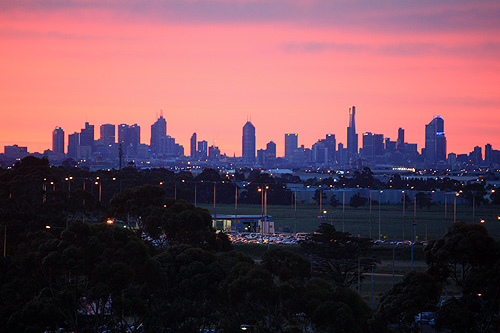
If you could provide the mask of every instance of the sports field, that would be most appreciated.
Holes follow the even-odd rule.
[[[392,240],[395,234],[397,241],[412,240],[412,228],[415,236],[415,241],[422,241],[440,238],[454,221],[464,221],[468,223],[482,223],[493,237],[500,238],[500,206],[485,205],[473,208],[468,205],[457,205],[455,215],[455,206],[448,204],[445,209],[445,205],[438,205],[427,208],[414,207],[413,205],[406,207],[403,215],[403,205],[382,205],[374,204],[370,209],[369,205],[357,208],[347,206],[343,209],[342,205],[336,207],[326,206],[320,211],[319,206],[311,205],[297,205],[296,209],[292,206],[274,206],[268,205],[267,209],[268,215],[272,216],[277,232],[286,231],[293,231],[309,233],[315,231],[321,222],[333,224],[337,230],[343,230],[355,236],[386,240]],[[236,211],[237,215],[262,215],[262,205],[238,205]],[[235,205],[219,205],[215,207],[216,214],[235,214]],[[209,210],[213,215],[214,209],[213,205],[199,205]]]

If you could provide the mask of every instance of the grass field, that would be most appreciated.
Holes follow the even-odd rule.
[[[334,207],[324,205],[323,209],[327,210],[327,214],[320,214],[319,206],[311,205],[298,205],[296,211],[290,206],[267,205],[268,215],[272,216],[277,232],[284,231],[311,232],[315,231],[320,223],[324,222],[333,224],[337,230],[343,230],[350,233],[354,236],[378,238],[380,227],[380,239],[392,240],[395,234],[397,240],[411,240],[413,223],[415,220],[415,240],[421,241],[440,238],[453,222],[455,217],[453,204],[445,206],[441,205],[432,206],[428,209],[417,207],[415,215],[413,206],[407,207],[403,215],[403,205],[380,205],[374,204],[370,212],[369,206],[354,208],[346,205],[344,212],[342,206]],[[483,224],[488,230],[490,235],[496,238],[500,238],[500,206],[483,206],[475,207],[474,214],[472,207],[467,205],[456,205],[456,221],[464,221],[468,223],[479,223],[484,220]],[[261,215],[261,205],[238,205],[237,214],[244,215]],[[216,207],[217,214],[235,214],[235,205],[218,205]],[[213,213],[214,209],[213,205],[200,205]]]
[[[291,206],[272,206],[268,205],[268,215],[273,217],[276,231],[292,231],[296,228],[297,232],[311,233],[315,231],[321,222],[331,223],[339,230],[343,230],[350,233],[354,236],[378,238],[379,224],[380,228],[381,239],[392,240],[395,234],[397,241],[412,239],[412,229],[414,218],[414,206],[406,208],[403,219],[403,205],[380,205],[373,205],[371,215],[369,206],[354,208],[346,206],[344,212],[341,206],[334,208],[326,205],[327,215],[319,219],[320,213],[319,206],[309,205],[298,206],[295,212]],[[447,229],[454,221],[454,205],[447,205],[445,214],[445,205],[439,205],[428,208],[417,208],[415,216],[415,239],[421,241],[441,238]],[[373,306],[377,307],[380,296],[393,286],[392,245],[385,244],[372,247],[372,256],[381,259],[381,264],[377,266],[373,280],[374,296]],[[471,206],[456,205],[456,221],[464,221],[468,223],[484,221],[483,225],[488,229],[489,234],[495,238],[500,240],[500,206],[484,206],[476,207],[474,213]],[[395,282],[399,281],[405,273],[411,270],[411,246],[396,246],[396,255],[394,264]],[[234,245],[236,250],[247,254],[258,260],[268,247],[264,245],[254,244]],[[414,249],[414,270],[425,271],[426,265],[423,256],[423,245],[416,245]],[[238,205],[237,214],[242,215],[261,215],[261,205]],[[361,296],[371,306],[371,275],[364,277],[361,290]],[[235,214],[235,207],[231,205],[216,205],[217,214]],[[293,251],[299,251],[299,245],[271,245],[271,247],[278,246],[283,246]],[[200,205],[213,213],[214,209],[213,205]],[[358,286],[352,286],[356,291]]]

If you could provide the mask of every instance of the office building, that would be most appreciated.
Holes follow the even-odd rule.
[[[490,144],[486,144],[485,147],[485,156],[484,160],[485,164],[489,166],[490,165],[492,161],[491,157],[492,153],[492,145]]]
[[[398,135],[396,143],[396,149],[401,150],[403,150],[405,147],[405,132],[403,128],[399,128],[398,131]]]
[[[220,151],[219,147],[213,145],[208,148],[208,158],[213,161],[215,161],[219,159],[220,157]]]
[[[137,156],[140,143],[140,128],[137,124],[131,125],[123,124],[118,125],[118,142],[121,146],[123,155],[129,157],[133,157]]]
[[[100,127],[100,140],[102,145],[108,146],[115,143],[115,125],[109,124],[102,124]]]
[[[151,130],[150,149],[152,154],[157,157],[165,153],[165,149],[164,145],[166,141],[167,133],[167,126],[166,121],[163,117],[163,113],[161,112],[160,116],[155,123],[151,126]]]
[[[87,121],[85,124],[85,128],[81,129],[79,141],[79,147],[84,146],[89,148],[86,149],[92,151],[94,144],[94,125],[90,125]]]
[[[242,143],[242,158],[245,163],[251,164],[255,164],[256,150],[256,141],[255,128],[253,124],[249,121],[243,126]]]
[[[21,159],[27,156],[28,152],[27,147],[21,147],[15,144],[11,146],[4,146],[4,150],[5,158],[8,160],[12,160]]]
[[[356,158],[358,154],[358,136],[356,132],[355,123],[355,106],[353,106],[349,108],[349,126],[347,129],[347,144],[348,158]]]
[[[196,147],[197,143],[197,134],[195,133],[193,133],[190,140],[190,156],[192,159],[196,159],[196,155],[197,149]]]
[[[197,158],[202,161],[207,160],[208,152],[208,142],[204,140],[203,141],[199,141],[198,143]]]
[[[368,132],[363,134],[363,139],[362,158],[368,158],[378,156],[382,156],[384,153],[384,139],[382,134],[375,134]]]
[[[445,161],[447,156],[446,147],[446,139],[444,129],[444,121],[442,117],[436,116],[425,128],[425,152],[424,156],[427,163],[433,165],[440,161]]]
[[[76,161],[78,158],[78,151],[80,143],[80,134],[77,132],[74,133],[69,135],[68,138],[68,142],[67,157],[70,158],[74,159]]]
[[[52,135],[52,151],[57,154],[64,154],[64,144],[65,134],[62,128],[58,126],[53,130]]]
[[[328,164],[332,164],[335,162],[336,158],[335,159],[336,151],[336,139],[334,134],[326,134],[325,141],[325,145],[328,150]]]
[[[285,134],[285,154],[284,158],[289,161],[292,161],[292,156],[293,158],[294,151],[296,151],[298,147],[298,134],[294,133],[287,133],[289,134]]]

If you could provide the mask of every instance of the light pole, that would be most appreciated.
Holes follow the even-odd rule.
[[[197,205],[197,182],[195,182],[194,185],[194,204],[196,208]]]
[[[361,289],[361,260],[363,259],[367,259],[374,260],[374,258],[370,257],[358,257],[358,295],[360,295]],[[373,309],[374,289],[374,264],[370,262],[371,272],[371,308]],[[364,264],[365,267],[368,264]]]
[[[70,177],[66,177],[65,179],[68,183],[68,197],[72,196],[71,195],[71,181],[73,178],[71,175]]]
[[[459,195],[459,193],[455,193],[454,200],[454,223],[456,223],[456,213],[457,211],[456,207],[457,208],[456,204],[457,198]]]
[[[237,218],[237,212],[238,196],[238,185],[235,183],[234,182],[235,186],[235,222]]]
[[[372,192],[370,189],[369,202],[370,217],[369,224],[369,238],[372,239]]]
[[[217,217],[216,214],[217,216],[216,211],[216,183],[214,180],[214,190],[213,188],[214,197],[213,202],[214,200],[214,219],[218,218]]]
[[[297,232],[297,204],[296,191],[294,191],[294,230],[296,234]]]
[[[267,224],[267,191],[269,187],[266,185],[264,189],[264,225],[267,229],[269,233],[269,228]],[[269,246],[269,241],[268,243],[268,248]]]
[[[4,258],[6,257],[7,239],[7,225],[0,225],[0,226],[4,227],[4,249],[3,254]]]
[[[379,213],[378,211],[379,215],[378,236],[379,241],[381,238],[381,195],[383,192],[384,191],[380,191],[379,194]]]
[[[344,188],[343,195],[343,219],[342,228],[342,232],[345,232],[345,190]]]
[[[472,193],[473,199],[472,215],[472,224],[475,224],[475,197],[474,193]]]
[[[404,243],[405,237],[405,204],[406,206],[405,201],[406,195],[404,190],[402,191],[403,197],[403,215],[402,232],[402,239]]]
[[[98,185],[99,187],[99,194],[98,199],[99,197],[99,202],[101,202],[101,181],[100,181],[98,176],[96,182],[95,180],[95,185]]]

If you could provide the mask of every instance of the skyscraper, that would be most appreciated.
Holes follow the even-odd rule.
[[[60,154],[64,154],[64,141],[65,135],[63,129],[58,126],[53,130],[52,135],[52,151],[55,153]]]
[[[400,150],[404,149],[405,137],[405,132],[403,128],[399,128],[398,131],[398,136],[396,144],[396,149]]]
[[[485,145],[485,156],[484,160],[487,165],[490,165],[492,161],[491,157],[492,153],[492,145],[488,143],[488,144]]]
[[[109,124],[103,124],[101,125],[100,126],[100,134],[101,144],[108,146],[113,143],[115,143],[115,125]]]
[[[79,142],[80,136],[78,132],[69,135],[68,138],[68,147],[67,154],[68,158],[72,158],[75,160],[79,159],[78,158],[78,152]]]
[[[298,146],[298,134],[294,133],[289,133],[291,134],[285,134],[285,156],[284,156],[286,160],[290,161],[292,160],[294,151],[297,150]]]
[[[326,148],[328,149],[328,162],[331,163],[335,162],[336,148],[336,141],[335,134],[326,134],[325,141]]]
[[[446,149],[446,139],[444,129],[444,119],[440,116],[436,116],[425,128],[425,156],[426,162],[430,164],[434,164],[440,161],[445,161],[447,156]]]
[[[253,124],[249,121],[243,126],[242,145],[242,158],[244,162],[251,164],[255,164],[256,150],[256,143],[255,128]]]
[[[197,158],[196,157],[197,148],[196,150],[197,139],[197,134],[195,133],[193,133],[190,140],[190,157],[193,159]]]
[[[204,140],[203,140],[199,142],[198,141],[198,146],[197,155],[198,159],[204,161],[202,160],[207,160],[208,152],[208,142]]]
[[[80,135],[80,146],[84,146],[89,147],[91,151],[94,145],[94,125],[90,125],[87,121],[85,124],[85,128],[81,130]]]
[[[136,156],[140,143],[140,128],[137,124],[131,125],[123,124],[118,125],[118,143],[121,144],[123,153],[127,156],[131,157]]]
[[[163,117],[163,113],[162,112],[157,120],[151,127],[151,135],[150,146],[151,152],[155,155],[159,155],[164,154],[164,145],[166,138],[167,134],[167,126],[166,121]]]
[[[349,108],[349,126],[347,129],[347,144],[348,158],[352,158],[357,156],[358,152],[358,136],[356,132],[355,125],[355,106],[353,106]]]

